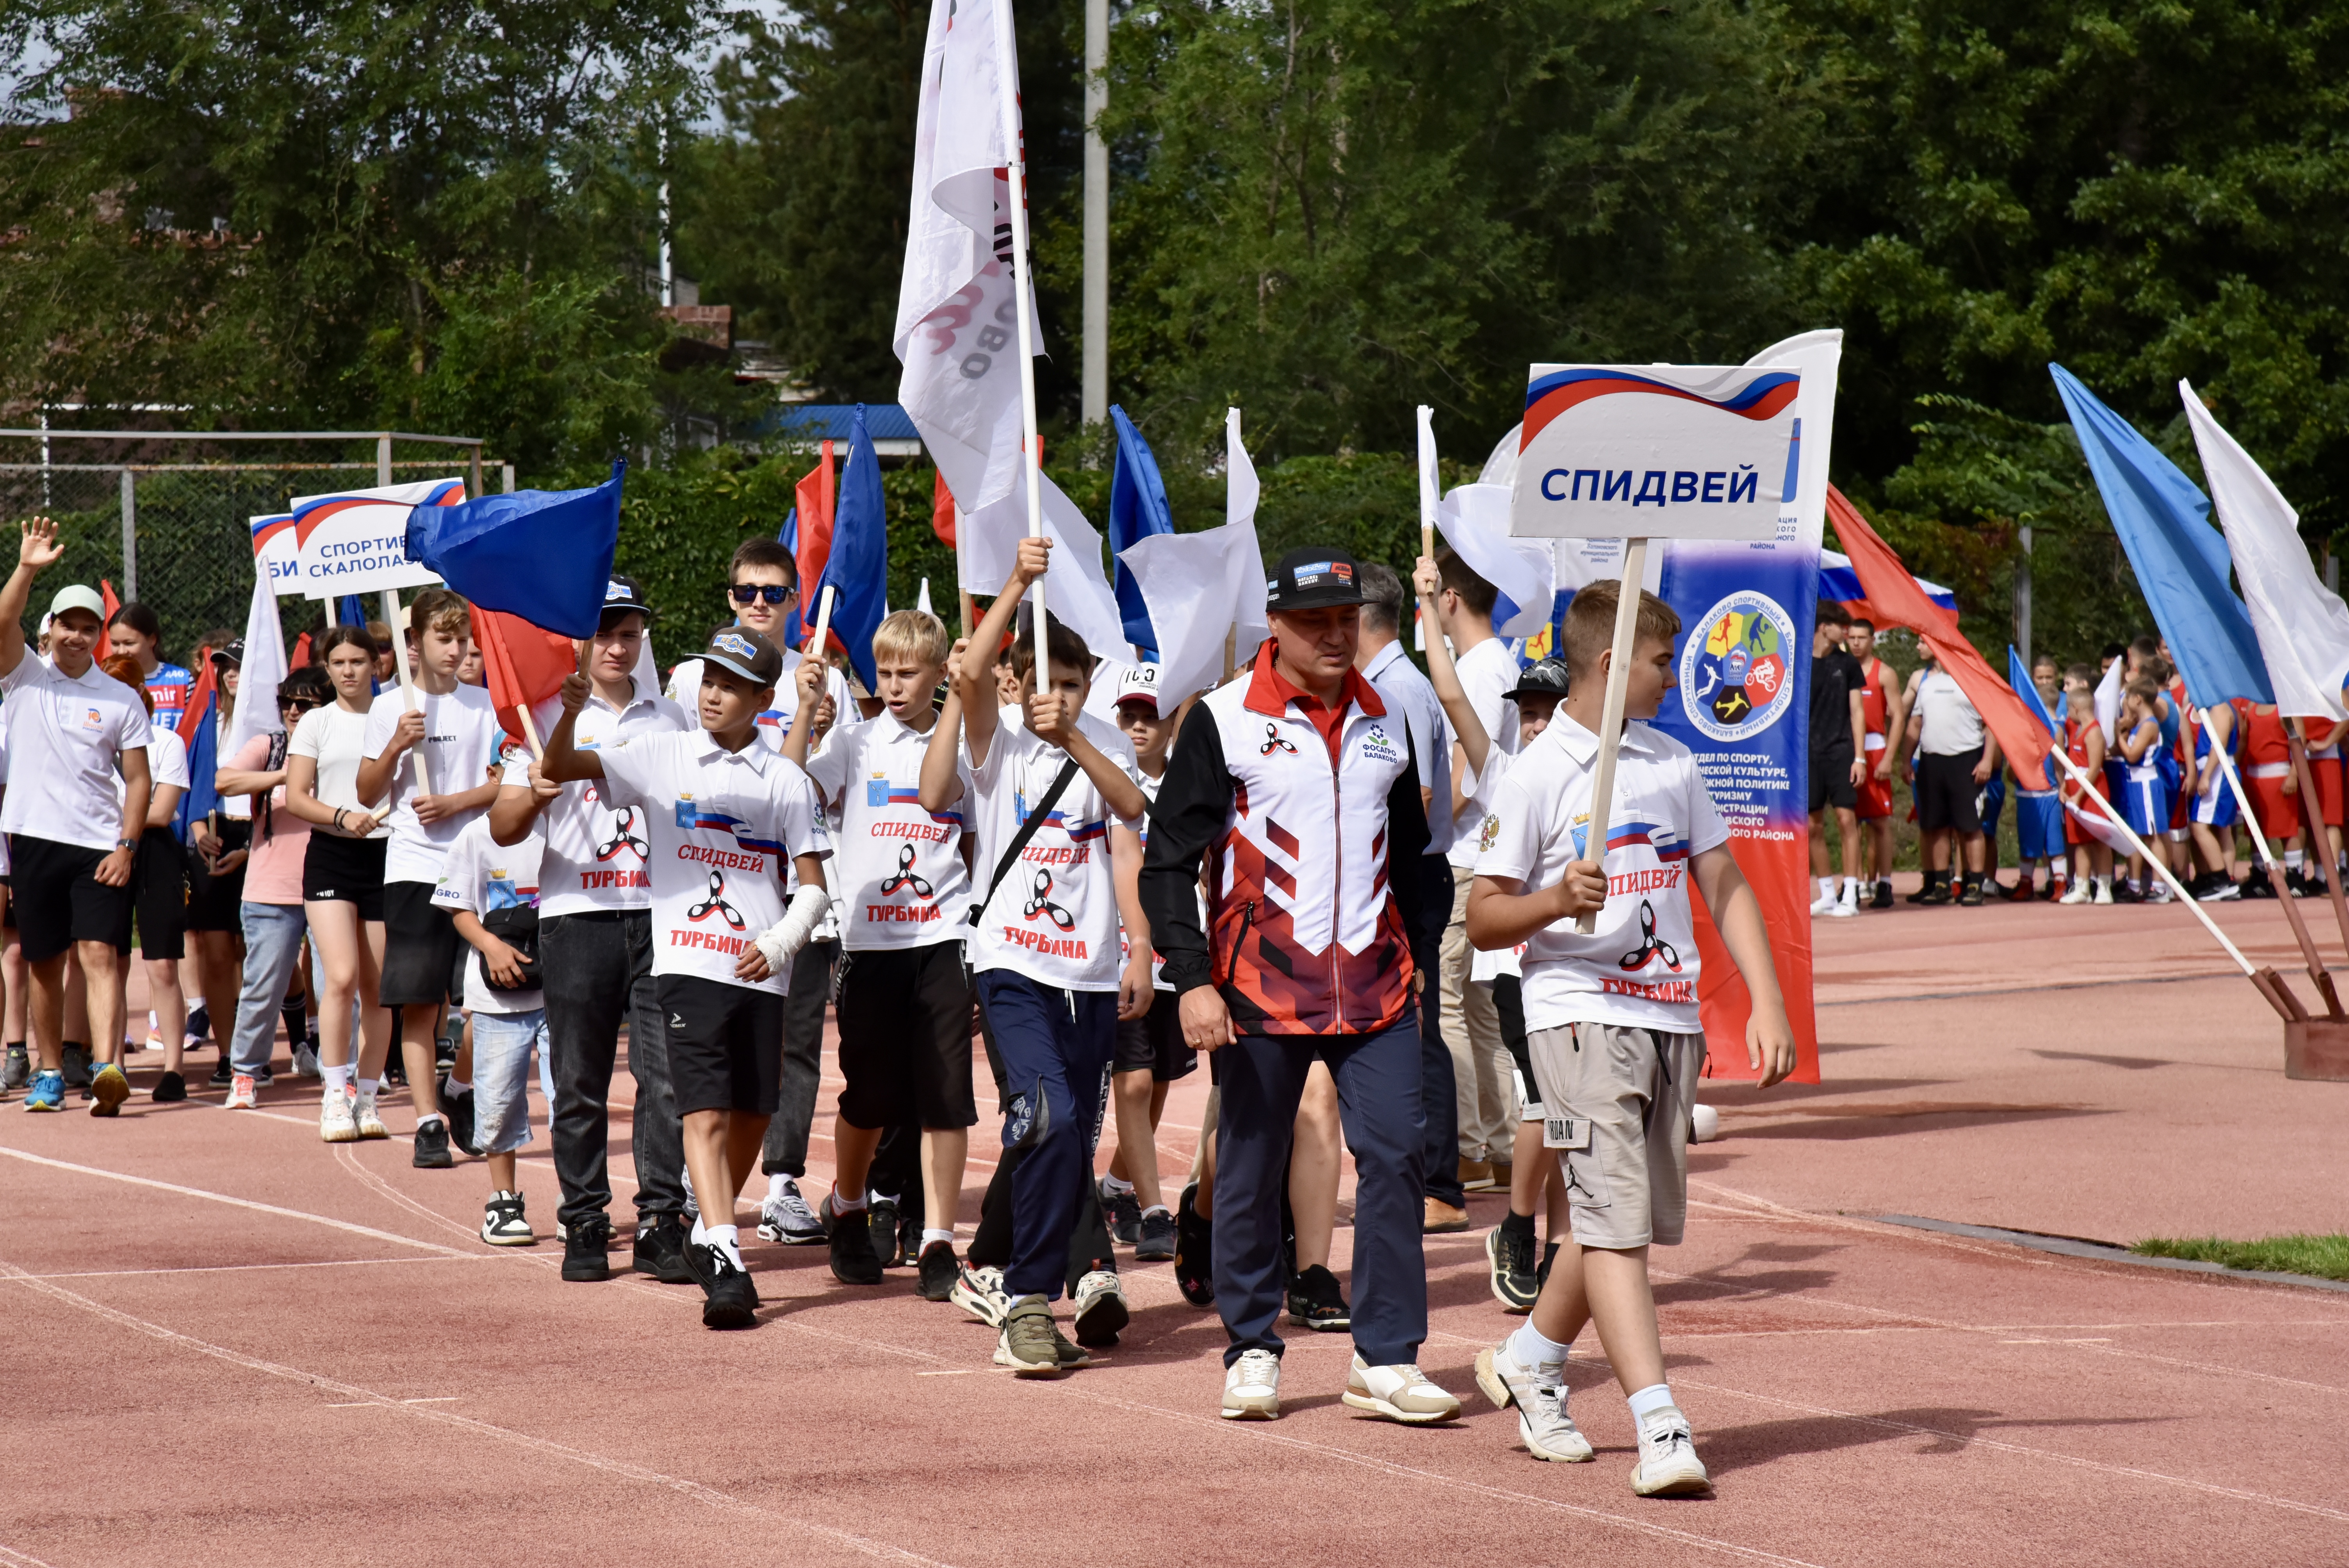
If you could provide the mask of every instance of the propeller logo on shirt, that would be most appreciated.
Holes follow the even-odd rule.
[[[613,837],[596,846],[595,854],[599,862],[614,859],[624,848],[633,851],[639,860],[650,860],[650,849],[647,841],[635,830],[636,807],[626,807],[615,812],[612,819]]]
[[[1061,931],[1072,931],[1075,923],[1072,914],[1063,907],[1050,901],[1050,895],[1053,889],[1053,877],[1049,870],[1040,868],[1036,871],[1030,895],[1023,906],[1023,918],[1031,922],[1041,916],[1048,919]]]
[[[723,872],[713,869],[709,874],[709,895],[706,900],[689,906],[687,912],[687,920],[698,923],[716,915],[736,931],[747,930],[743,916],[722,898],[725,887]]]
[[[1655,913],[1650,901],[1641,899],[1640,919],[1642,941],[1639,948],[1622,956],[1619,962],[1619,967],[1627,972],[1636,972],[1644,968],[1654,959],[1661,957],[1669,970],[1678,973],[1682,966],[1675,946],[1657,936]]]
[[[1299,755],[1297,747],[1282,736],[1278,723],[1268,721],[1266,725],[1266,738],[1260,748],[1260,756],[1269,756],[1277,749],[1292,756]]]
[[[916,899],[926,902],[936,897],[934,886],[913,871],[917,857],[916,847],[909,842],[901,846],[896,873],[882,880],[877,890],[882,897],[891,896],[901,889],[909,889]]]

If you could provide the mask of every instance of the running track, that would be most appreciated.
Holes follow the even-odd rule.
[[[685,1561],[698,1563],[2349,1563],[2349,1296],[2075,1260],[1876,1222],[1884,1212],[2122,1240],[2150,1233],[2340,1228],[2340,1128],[2349,1086],[2286,1083],[2272,1017],[2200,935],[2178,910],[1902,911],[1819,931],[1826,1085],[1768,1092],[1709,1087],[1728,1136],[1697,1151],[1690,1242],[1657,1255],[1671,1371],[1718,1483],[1712,1500],[1644,1503],[1627,1491],[1631,1429],[1593,1336],[1577,1346],[1575,1408],[1601,1451],[1594,1466],[1537,1465],[1473,1389],[1474,1354],[1509,1325],[1485,1292],[1480,1233],[1430,1240],[1433,1329],[1423,1364],[1466,1399],[1470,1416],[1452,1429],[1402,1430],[1343,1410],[1344,1340],[1293,1333],[1281,1422],[1216,1420],[1218,1324],[1181,1303],[1163,1265],[1128,1269],[1138,1319],[1107,1362],[1055,1384],[1022,1384],[989,1368],[988,1330],[911,1295],[907,1272],[870,1291],[836,1286],[818,1249],[750,1248],[766,1310],[750,1334],[703,1332],[691,1287],[562,1284],[555,1244],[499,1252],[475,1241],[484,1171],[415,1172],[403,1142],[320,1146],[308,1088],[282,1078],[255,1115],[133,1099],[117,1124],[0,1111],[0,1290],[16,1352],[0,1386],[0,1564]],[[2276,910],[2230,905],[2220,917],[2257,958],[2289,954]],[[1204,1091],[1201,1074],[1170,1105],[1164,1162],[1180,1171]],[[542,1135],[523,1161],[533,1220],[549,1232],[555,1194]],[[626,1117],[615,1116],[616,1177],[626,1173]],[[2303,904],[2329,953],[2339,934]],[[1479,1233],[1501,1206],[1475,1200]]]

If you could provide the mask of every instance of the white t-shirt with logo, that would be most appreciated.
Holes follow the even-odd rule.
[[[431,901],[436,907],[469,913],[480,920],[502,908],[539,906],[543,838],[536,829],[512,846],[500,846],[493,841],[486,815],[471,820],[450,844]],[[469,945],[463,1001],[469,1011],[499,1015],[525,1014],[543,1008],[543,990],[500,990],[490,985],[479,949]]]
[[[1497,796],[1499,786],[1517,759],[1496,747],[1488,747],[1485,767],[1464,789],[1464,799],[1485,811]],[[1491,985],[1500,975],[1521,976],[1526,944],[1520,943],[1510,948],[1491,952],[1473,948],[1468,979],[1471,984]]]
[[[287,756],[305,756],[314,761],[314,797],[326,808],[367,811],[357,799],[357,776],[363,756],[370,713],[347,710],[336,702],[306,712],[297,722],[288,742]],[[388,827],[378,826],[366,837],[387,838]]]
[[[798,696],[796,673],[805,658],[799,651],[781,650],[782,672],[775,686],[773,700],[776,706],[761,712],[758,720],[760,738],[771,748],[779,750],[797,709]],[[704,661],[698,657],[681,662],[671,672],[667,695],[685,711],[689,723],[698,725],[698,696]],[[834,727],[858,715],[846,679],[836,666],[827,673],[827,690],[834,701]]]
[[[681,733],[645,735],[602,755],[604,802],[614,809],[635,807],[647,844],[654,931],[654,974],[687,975],[784,995],[788,974],[752,984],[736,977],[735,964],[750,942],[780,921],[797,880],[792,861],[800,853],[829,857],[831,850],[808,775],[791,760],[755,743],[730,753],[698,729]]]
[[[1009,969],[1050,987],[1082,991],[1116,991],[1123,944],[1108,840],[1113,814],[1091,779],[1080,768],[986,906],[969,941],[973,970]],[[1048,791],[1069,757],[1026,728],[1022,709],[1004,707],[986,758],[972,769],[972,789],[981,836],[980,875],[988,878],[1030,810]],[[1133,747],[1123,735],[1101,719],[1080,714],[1079,731],[1139,785],[1140,776]]]
[[[449,695],[432,696],[417,687],[416,699],[425,717],[426,739],[400,755],[388,788],[394,808],[387,822],[391,841],[386,851],[385,882],[419,882],[437,884],[449,847],[466,825],[487,808],[421,823],[411,806],[418,792],[416,753],[423,751],[432,795],[463,794],[491,781],[489,769],[498,762],[506,738],[486,688],[460,684]],[[362,758],[373,761],[386,751],[408,704],[396,686],[378,694],[369,708],[362,747]]]
[[[541,870],[540,910],[548,918],[595,912],[644,910],[651,905],[651,891],[645,860],[648,851],[641,812],[633,807],[614,810],[604,799],[600,781],[592,779],[566,783],[537,819],[545,846]],[[616,711],[600,696],[592,694],[574,723],[576,749],[608,754],[646,735],[688,733],[696,727],[675,703],[651,694],[637,696],[624,711]],[[550,736],[562,713],[560,699],[549,699],[533,713],[540,736]],[[529,789],[529,757],[516,755],[506,767],[503,782],[507,788]]]
[[[922,810],[917,789],[930,735],[914,730],[885,708],[878,717],[836,727],[807,767],[822,800],[839,803],[826,814],[834,820],[835,872],[829,878],[836,903],[847,911],[842,944],[849,951],[905,949],[962,939],[972,890],[961,851],[974,804],[969,769],[957,755],[961,797],[936,814]]]
[[[150,783],[150,805],[151,810],[153,791],[166,786],[178,787],[184,793],[191,786],[191,778],[186,747],[171,722],[159,717],[150,721],[148,751]],[[127,782],[118,769],[113,782],[118,817],[127,803]]]
[[[1507,695],[1521,679],[1521,668],[1507,642],[1496,636],[1477,644],[1455,661],[1456,675],[1470,704],[1485,727],[1492,751],[1514,755],[1519,748],[1519,717],[1516,705]],[[1477,860],[1476,839],[1486,810],[1475,800],[1465,799],[1455,818],[1449,862],[1459,871],[1472,870]]]
[[[1644,723],[1630,722],[1619,748],[1604,861],[1609,893],[1591,935],[1582,936],[1569,919],[1544,928],[1528,938],[1522,961],[1523,996],[1527,1031],[1585,1022],[1689,1034],[1700,1031],[1697,989],[1700,969],[1687,878],[1692,857],[1724,844],[1730,836],[1688,748]],[[1583,856],[1598,747],[1597,738],[1560,710],[1498,784],[1477,833],[1475,875],[1516,880],[1528,891],[1553,885],[1569,862]]]
[[[121,751],[148,748],[152,726],[140,693],[107,675],[94,663],[79,676],[66,676],[27,647],[15,670],[0,679],[0,724],[5,724],[16,788],[8,790],[0,808],[0,831],[110,852],[122,833],[121,801],[117,793],[117,758]]]

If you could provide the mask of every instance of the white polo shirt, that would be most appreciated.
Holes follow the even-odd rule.
[[[627,746],[602,753],[604,801],[615,810],[635,806],[647,844],[656,974],[687,975],[783,995],[790,976],[778,975],[754,985],[735,976],[735,962],[755,938],[781,920],[790,893],[798,884],[792,861],[799,854],[831,855],[811,780],[798,765],[754,742],[740,752],[729,752],[698,730],[636,737]]]
[[[0,679],[0,724],[5,724],[15,788],[7,790],[0,810],[0,831],[110,852],[122,833],[121,803],[116,792],[118,754],[148,748],[152,726],[140,692],[105,674],[94,661],[81,676],[66,676],[27,646],[15,670]]]
[[[962,795],[942,812],[927,813],[919,805],[918,784],[929,740],[885,709],[874,717],[837,727],[807,766],[822,800],[838,803],[827,814],[837,820],[832,892],[847,914],[842,943],[848,951],[905,949],[960,940],[971,895],[970,880],[961,851],[975,801],[969,770],[957,747],[957,775]]]
[[[1527,939],[1521,962],[1526,1028],[1529,1031],[1586,1022],[1688,1034],[1699,1032],[1699,965],[1687,878],[1692,857],[1726,843],[1729,835],[1688,747],[1636,720],[1627,724],[1619,757],[1603,863],[1609,892],[1592,934],[1584,937],[1569,919],[1544,928]],[[1569,862],[1583,856],[1598,749],[1598,738],[1560,709],[1498,783],[1477,833],[1475,875],[1517,880],[1527,891],[1553,885]]]
[[[385,882],[438,882],[448,849],[464,827],[487,808],[421,823],[411,806],[418,790],[416,752],[422,750],[433,795],[466,793],[490,780],[489,769],[497,763],[506,738],[486,688],[460,684],[446,696],[432,696],[417,687],[416,698],[425,716],[426,739],[402,754],[392,774],[389,791],[394,808],[387,822],[391,839],[386,850]],[[396,686],[378,694],[369,707],[361,756],[372,761],[384,755],[407,706],[401,690]]]
[[[1090,777],[1079,769],[983,911],[970,941],[973,971],[1012,970],[1048,986],[1076,991],[1116,991],[1123,946],[1108,839],[1113,815]],[[1021,708],[1001,708],[987,758],[972,769],[972,789],[981,837],[980,874],[988,878],[1034,803],[1040,801],[1069,757],[1026,728]],[[1079,731],[1139,785],[1140,776],[1133,747],[1123,735],[1099,718],[1080,714]]]
[[[436,907],[469,913],[480,919],[499,909],[540,905],[543,838],[536,830],[511,847],[495,844],[485,815],[470,821],[450,845],[431,901]],[[469,944],[463,1001],[469,1011],[509,1016],[537,1011],[544,1006],[542,989],[500,990],[490,985],[479,949]]]
[[[1521,666],[1506,640],[1495,637],[1480,643],[1457,658],[1454,668],[1469,703],[1484,725],[1492,748],[1513,756],[1519,748],[1517,706],[1507,695],[1521,678]],[[1465,799],[1454,820],[1448,862],[1458,871],[1472,871],[1477,861],[1477,838],[1485,811],[1484,806]]]
[[[541,915],[550,918],[587,913],[648,909],[651,900],[642,812],[632,807],[614,810],[605,800],[597,779],[567,783],[540,814],[537,830],[545,844],[539,877]],[[593,692],[574,721],[574,744],[579,750],[609,754],[647,735],[685,733],[696,727],[677,703],[640,691],[625,709],[617,709]],[[562,716],[560,698],[550,698],[534,710],[533,718],[541,737],[550,736]],[[529,789],[527,757],[508,764],[503,781],[508,788]]]
[[[802,653],[782,649],[782,673],[774,688],[774,707],[762,711],[758,719],[760,738],[770,748],[778,751],[795,715],[798,698],[796,672],[805,661]],[[667,696],[685,711],[689,724],[698,725],[698,695],[704,662],[698,657],[681,662],[671,672]],[[828,671],[826,686],[835,705],[834,727],[858,715],[844,675],[836,667]]]

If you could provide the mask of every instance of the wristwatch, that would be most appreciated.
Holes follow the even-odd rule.
[[[115,848],[122,850],[136,850],[139,844],[137,841],[126,839],[117,839]]]

